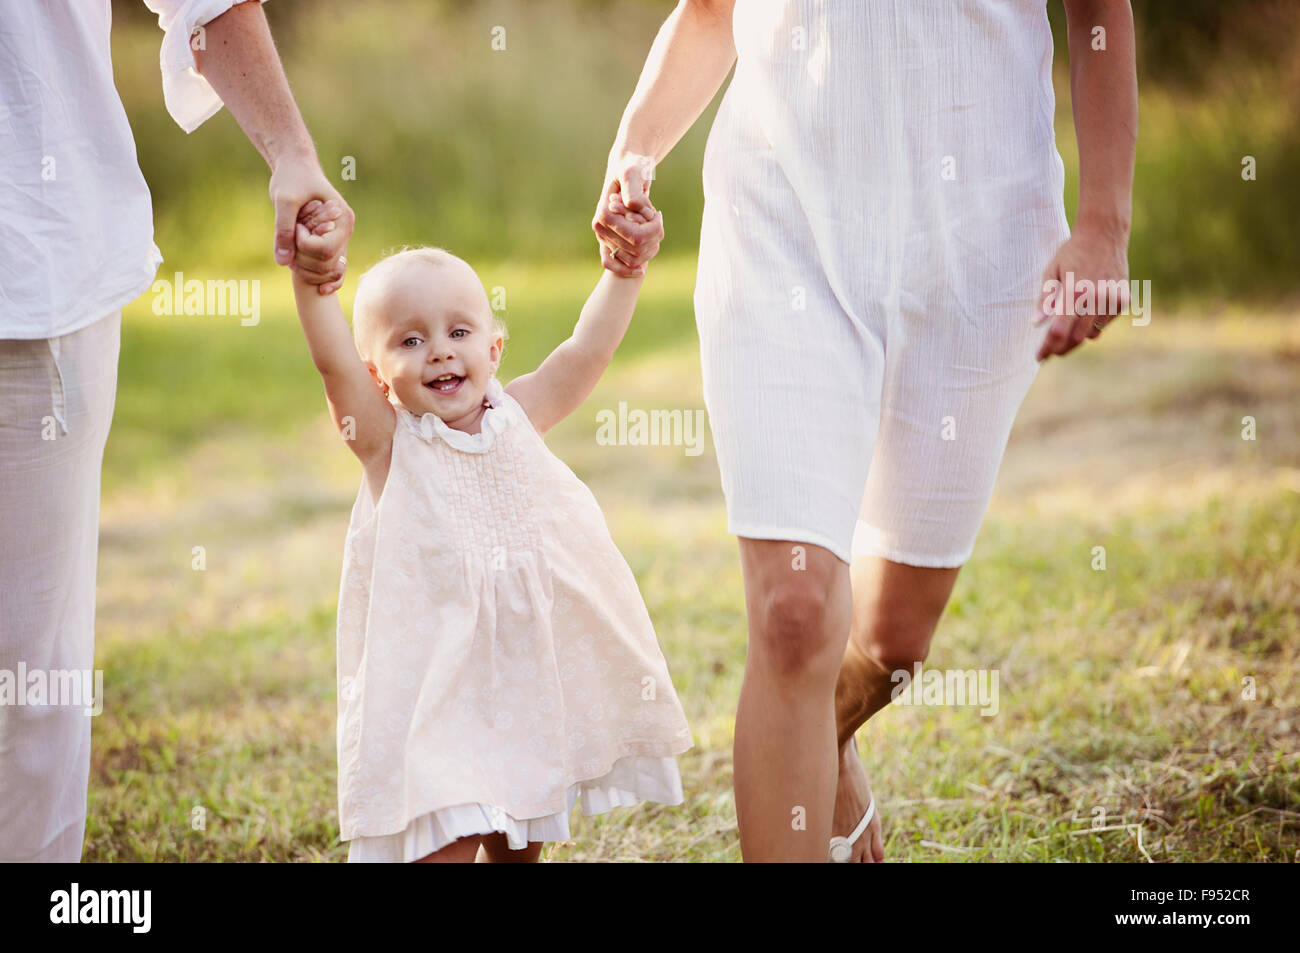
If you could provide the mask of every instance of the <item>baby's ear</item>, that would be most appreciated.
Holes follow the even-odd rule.
[[[373,379],[387,397],[389,387],[382,379],[376,366],[372,362],[366,361],[365,364]]]

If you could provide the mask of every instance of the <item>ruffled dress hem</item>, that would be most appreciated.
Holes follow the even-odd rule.
[[[420,859],[464,837],[497,832],[504,833],[511,850],[523,849],[529,842],[561,841],[570,839],[569,815],[580,798],[583,814],[588,817],[647,801],[671,805],[682,804],[684,797],[675,757],[653,757],[629,756],[616,761],[609,772],[601,777],[571,784],[567,792],[568,810],[532,818],[515,818],[495,806],[479,803],[460,804],[439,809],[415,818],[403,831],[390,835],[358,837],[350,840],[348,863],[402,863]]]

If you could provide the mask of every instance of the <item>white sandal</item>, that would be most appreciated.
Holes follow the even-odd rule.
[[[829,848],[829,861],[836,863],[848,863],[852,857],[852,849],[853,845],[867,828],[875,812],[874,797],[872,797],[864,815],[850,837],[836,836],[831,838]]]

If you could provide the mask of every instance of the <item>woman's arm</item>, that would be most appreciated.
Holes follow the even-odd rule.
[[[601,244],[602,266],[624,277],[643,273],[643,266],[657,252],[654,223],[638,227],[609,211],[608,196],[618,190],[628,208],[648,214],[654,210],[648,199],[655,164],[665,158],[710,102],[730,70],[736,56],[732,36],[732,19],[735,0],[681,0],[658,32],[634,92],[626,108],[609,157],[605,180],[592,226]]]
[[[1138,122],[1138,104],[1133,17],[1129,0],[1065,0],[1071,72],[1071,92],[1080,163],[1080,192],[1076,225],[1107,231],[1127,242],[1131,221],[1131,205]],[[1105,29],[1106,50],[1092,50],[1094,28]]]
[[[1082,278],[1093,282],[1098,292],[1096,314],[1071,315],[1071,307],[1056,315],[1037,355],[1040,361],[1053,354],[1066,354],[1088,338],[1096,338],[1100,333],[1093,321],[1103,325],[1128,306],[1128,274],[1127,251],[1131,222],[1132,190],[1137,135],[1138,113],[1134,24],[1129,0],[1064,0],[1067,22],[1073,112],[1078,143],[1080,176],[1079,203],[1071,239],[1063,244],[1044,275],[1045,284],[1054,280],[1067,287],[1066,275],[1072,271],[1076,285]],[[1108,300],[1103,282],[1119,282],[1117,299]],[[1093,49],[1097,27],[1104,29],[1105,49]],[[1039,304],[1045,321],[1050,295],[1045,293]]]

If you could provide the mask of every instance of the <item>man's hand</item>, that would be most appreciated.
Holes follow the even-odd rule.
[[[603,267],[622,277],[645,275],[645,264],[657,253],[664,236],[662,218],[650,202],[649,193],[653,175],[653,160],[647,156],[626,155],[611,163],[591,227],[599,240]],[[622,210],[616,212],[612,199],[617,199]]]
[[[194,67],[205,77],[272,170],[269,193],[275,209],[274,257],[277,264],[288,265],[295,259],[294,225],[301,210],[310,200],[336,200],[345,211],[337,228],[330,233],[315,259],[299,261],[297,268],[305,281],[318,286],[320,294],[328,294],[340,287],[345,265],[344,252],[354,224],[352,212],[323,174],[313,144],[290,91],[260,3],[240,2],[205,24],[207,42],[194,53]]]
[[[288,267],[295,273],[295,278],[309,284],[315,284],[313,277],[329,261],[324,256],[331,239],[326,237],[337,230],[347,211],[346,205],[337,200],[320,201],[314,198],[300,210],[295,226],[294,239],[295,254]],[[319,290],[333,286],[333,282],[318,287],[318,293],[327,294],[332,292]],[[340,259],[340,264],[346,268],[346,257]],[[341,279],[335,289],[341,286]]]
[[[331,294],[342,286],[346,265],[345,253],[354,225],[354,214],[342,197],[329,182],[314,160],[304,159],[280,163],[271,176],[270,196],[275,208],[275,259],[278,264],[289,265],[308,283],[318,286],[318,292],[323,295]],[[334,211],[334,227],[319,236],[309,249],[299,249],[295,236],[295,227],[300,215],[311,201],[326,203]]]
[[[1127,234],[1122,231],[1080,224],[1067,241],[1063,243],[1043,274],[1043,285],[1033,323],[1040,326],[1051,317],[1051,326],[1036,356],[1040,362],[1052,354],[1064,355],[1078,346],[1085,338],[1095,339],[1113,318],[1127,309],[1129,302],[1127,247]],[[1087,300],[1085,291],[1090,285],[1093,293],[1091,303]]]

